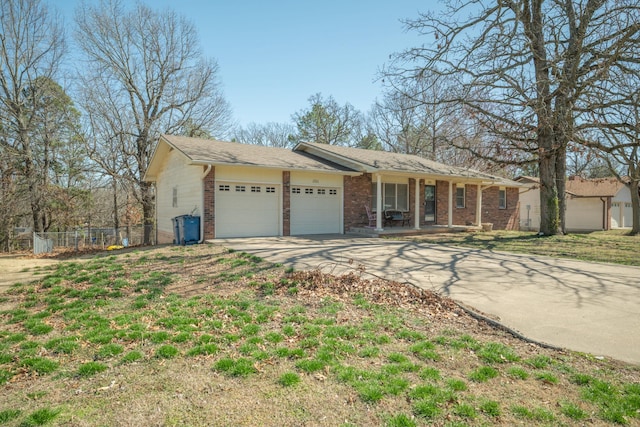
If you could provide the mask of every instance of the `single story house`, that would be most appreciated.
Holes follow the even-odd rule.
[[[144,178],[156,186],[157,242],[164,243],[173,241],[172,218],[185,214],[201,216],[201,235],[203,239],[256,236],[279,236],[349,232],[353,227],[372,226],[380,231],[384,226],[383,211],[391,209],[405,212],[413,229],[435,224],[447,226],[492,223],[495,229],[517,229],[519,217],[519,183],[476,171],[441,164],[417,156],[305,142],[288,149],[167,135],[161,135]],[[374,217],[373,224],[368,221],[367,206]]]
[[[627,228],[632,226],[632,217],[631,196],[629,186],[614,177],[588,179],[572,176],[566,182],[566,210],[565,214],[567,231],[575,232],[605,230],[620,228]],[[515,180],[527,186],[520,189],[520,230],[539,230],[540,220],[540,202],[539,179],[535,177],[522,176]]]

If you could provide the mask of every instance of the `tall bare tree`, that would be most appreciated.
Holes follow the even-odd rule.
[[[636,0],[580,0],[576,1],[522,0],[508,0],[495,3],[472,0],[454,1],[446,1],[442,14],[421,14],[418,19],[407,22],[407,27],[431,38],[425,45],[407,50],[397,55],[387,74],[389,78],[414,79],[429,73],[454,79],[457,89],[439,101],[462,106],[478,123],[495,136],[496,154],[522,152],[517,161],[530,155],[537,159],[541,185],[541,231],[547,235],[564,231],[566,156],[567,145],[573,140],[577,113],[576,107],[606,73],[618,66],[630,49],[637,48],[637,36],[640,29],[639,6]],[[498,155],[496,161],[512,161],[509,157],[502,159]]]
[[[16,191],[28,200],[32,226],[35,231],[42,231],[48,224],[45,213],[46,188],[49,175],[50,157],[44,144],[52,142],[47,132],[55,131],[42,122],[44,109],[48,107],[42,102],[51,92],[51,83],[56,78],[65,49],[64,34],[60,22],[40,0],[0,0],[0,126],[2,133],[0,140],[0,156],[2,160],[5,191]]]
[[[135,194],[142,207],[145,227],[144,242],[150,243],[155,214],[155,195],[151,184],[143,181],[154,146],[161,133],[192,134],[206,133],[221,138],[229,129],[231,115],[229,106],[223,96],[218,77],[218,66],[215,61],[203,58],[197,33],[192,23],[170,10],[159,12],[139,3],[129,10],[120,0],[106,0],[94,5],[83,4],[76,11],[76,39],[85,56],[85,67],[82,72],[83,107],[96,117],[107,122],[111,128],[109,138],[120,141],[126,178],[135,184]]]

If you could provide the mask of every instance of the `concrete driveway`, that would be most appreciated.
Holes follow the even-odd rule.
[[[471,249],[430,244],[332,235],[326,236],[251,238],[215,240],[216,244],[251,253],[273,262],[279,262],[299,270],[319,268],[326,272],[338,273],[350,268],[349,262],[362,265],[370,272],[391,279],[410,282],[421,287],[439,292],[483,312],[532,339],[568,349],[611,357],[619,360],[640,364],[640,268]]]

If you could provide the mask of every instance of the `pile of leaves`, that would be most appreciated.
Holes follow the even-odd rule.
[[[408,283],[401,283],[380,278],[368,279],[363,278],[360,272],[354,271],[341,275],[328,274],[316,269],[317,270],[291,272],[287,276],[288,280],[280,282],[279,289],[288,288],[294,283],[302,297],[306,295],[315,298],[330,297],[345,302],[352,301],[355,294],[374,304],[400,308],[434,317],[444,317],[461,316],[465,314],[455,302],[449,298],[437,294],[429,290],[418,288]]]

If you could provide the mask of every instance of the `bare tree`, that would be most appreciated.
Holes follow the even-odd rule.
[[[42,131],[49,131],[42,122],[44,106],[42,102],[51,88],[50,82],[55,80],[65,48],[63,30],[58,20],[40,0],[0,0],[0,127],[4,133],[0,141],[0,152],[4,171],[11,171],[9,175],[3,173],[6,184],[5,191],[19,191],[29,202],[31,221],[34,231],[42,231],[48,224],[45,214],[46,187],[49,174],[50,158],[46,148],[39,144],[52,140]]]
[[[296,127],[290,124],[270,122],[265,124],[250,123],[244,128],[240,127],[235,130],[233,139],[240,142],[249,144],[269,146],[285,148],[290,147],[295,144],[296,138]]]
[[[576,107],[606,73],[619,65],[621,60],[637,44],[639,4],[634,0],[602,0],[552,1],[508,0],[490,4],[478,0],[452,1],[446,2],[443,14],[422,14],[418,19],[407,22],[407,27],[433,39],[428,44],[399,53],[386,73],[393,79],[416,79],[427,73],[454,79],[458,90],[451,90],[447,96],[439,101],[461,106],[494,137],[496,161],[513,162],[509,157],[502,159],[499,155],[520,151],[517,161],[531,157],[537,159],[541,185],[541,231],[547,235],[564,231],[566,152],[568,144],[575,138]]]
[[[318,92],[309,98],[310,108],[301,110],[293,115],[292,117],[298,129],[297,141],[303,141],[323,143],[335,145],[357,145],[362,138],[362,114],[347,102],[343,107],[339,105],[331,95],[326,99]]]
[[[212,60],[203,59],[196,30],[191,22],[171,11],[157,12],[139,3],[130,11],[118,0],[105,0],[94,6],[82,5],[76,12],[76,39],[86,58],[82,79],[83,107],[98,119],[106,121],[111,126],[109,139],[119,141],[125,171],[125,177],[135,184],[135,196],[142,206],[145,228],[144,243],[151,243],[151,231],[155,216],[154,193],[151,184],[143,180],[156,142],[161,133],[188,134],[207,133],[221,138],[228,130],[231,118],[230,108],[223,96],[218,79],[218,65]]]
[[[640,66],[633,64],[623,70],[612,70],[608,76],[607,81],[600,84],[597,91],[593,92],[589,102],[585,103],[584,114],[593,120],[582,122],[577,126],[581,139],[582,144],[603,153],[601,157],[608,165],[608,169],[629,186],[632,206],[632,229],[630,234],[635,235],[640,234],[640,83]],[[631,62],[640,61],[636,58],[630,56]]]

